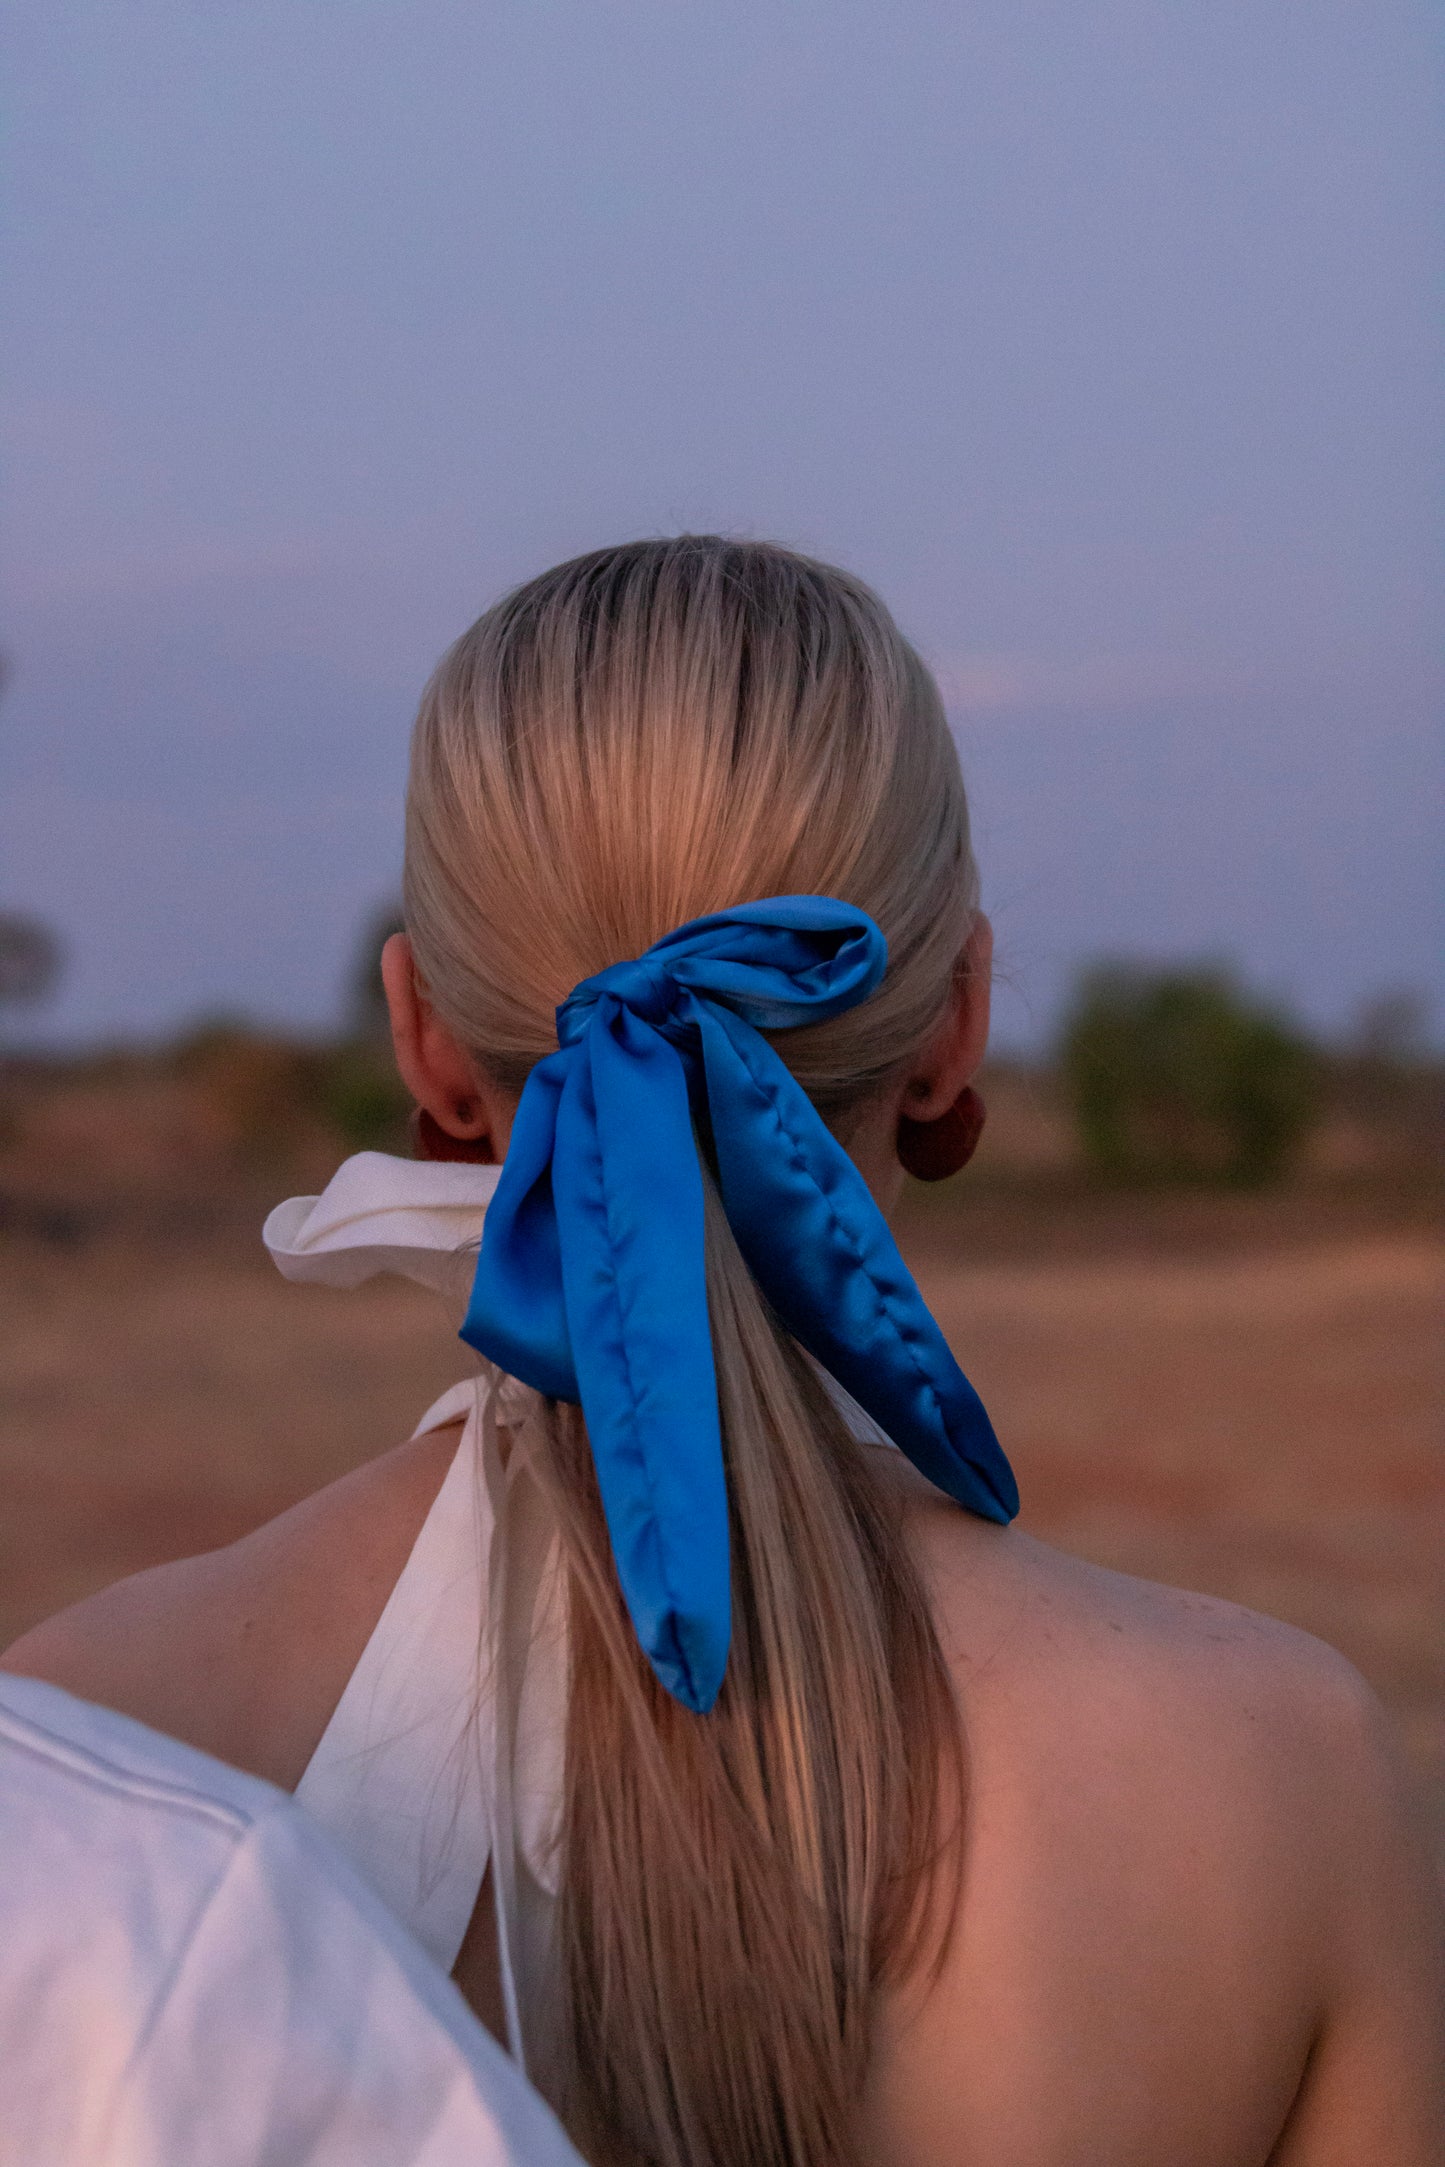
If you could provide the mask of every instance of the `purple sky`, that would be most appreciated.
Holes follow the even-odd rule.
[[[1047,1031],[1075,963],[1100,951],[1224,957],[1329,1030],[1383,986],[1419,986],[1445,1020],[1438,884],[1441,398],[1433,295],[1441,67],[1430,8],[1397,0],[1094,0],[733,1],[469,1],[13,2],[7,35],[4,639],[14,670],[0,717],[0,902],[55,921],[73,952],[64,994],[29,1027],[47,1039],[150,1032],[220,1009],[320,1026],[335,1018],[358,921],[396,882],[405,738],[418,687],[442,645],[506,584],[583,547],[688,525],[774,535],[850,565],[876,583],[940,673],[959,728],[1004,971],[1000,1035],[1018,1045]]]

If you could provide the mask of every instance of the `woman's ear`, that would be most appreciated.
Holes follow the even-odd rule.
[[[939,1118],[951,1108],[978,1069],[987,1044],[990,1014],[993,931],[987,916],[978,913],[955,974],[952,999],[945,1020],[922,1053],[904,1089],[899,1112],[909,1120],[922,1124]]]
[[[404,933],[389,937],[382,951],[381,966],[398,1069],[406,1086],[421,1109],[449,1137],[473,1146],[488,1141],[500,1159],[496,1097],[444,1023],[435,1014],[418,979],[409,940]]]

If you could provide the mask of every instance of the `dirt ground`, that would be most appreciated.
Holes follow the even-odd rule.
[[[1445,1381],[1439,1311],[1445,1250],[1432,1200],[1416,1183],[1311,1183],[1274,1197],[1099,1197],[1042,1160],[1025,1181],[984,1168],[977,1185],[911,1199],[901,1233],[928,1297],[991,1412],[1020,1477],[1027,1528],[1106,1565],[1226,1596],[1292,1621],[1330,1640],[1360,1666],[1394,1710],[1427,1807],[1445,1848]],[[45,1181],[0,1187],[0,1641],[102,1583],[156,1561],[224,1542],[408,1433],[427,1402],[465,1371],[466,1359],[431,1297],[397,1281],[346,1294],[286,1286],[259,1247],[260,1217],[287,1185],[256,1171],[224,1190],[146,1176],[89,1213],[53,1163]]]

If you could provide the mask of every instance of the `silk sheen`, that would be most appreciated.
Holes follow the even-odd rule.
[[[503,1369],[548,1396],[582,1404],[621,1587],[642,1646],[661,1683],[690,1709],[711,1708],[724,1676],[731,1631],[728,1507],[703,1258],[703,1190],[698,1136],[710,1137],[723,1205],[745,1261],[784,1325],[940,1489],[975,1514],[1005,1522],[1018,1510],[1018,1489],[985,1410],[933,1320],[864,1180],[763,1034],[821,1022],[866,1000],[884,977],[887,942],[867,914],[831,897],[789,896],[741,906],[684,924],[644,953],[583,981],[557,1012],[559,1051],[536,1064],[524,1088],[485,1229],[461,1338]]]

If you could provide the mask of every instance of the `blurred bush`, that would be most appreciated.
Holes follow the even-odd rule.
[[[407,1154],[410,1100],[395,1070],[380,965],[381,950],[390,934],[403,929],[399,905],[389,902],[372,913],[361,931],[346,986],[346,1031],[339,1040],[306,1043],[263,1032],[242,1020],[220,1017],[199,1024],[172,1050],[172,1071],[191,1085],[205,1106],[213,1134],[244,1158],[281,1161],[308,1143],[328,1142],[347,1151],[377,1149]]]
[[[221,1016],[202,1020],[172,1047],[169,1064],[173,1074],[191,1087],[217,1141],[248,1156],[270,1157],[289,1148],[315,1105],[318,1090],[317,1055],[303,1045],[259,1032],[243,1020]]]
[[[243,1022],[217,1018],[194,1029],[171,1051],[171,1071],[190,1085],[205,1108],[211,1130],[222,1143],[247,1159],[278,1160],[317,1137],[333,1137],[347,1149],[408,1150],[407,1120],[410,1104],[387,1049],[374,1042],[306,1044],[260,1033]]]
[[[379,1149],[406,1155],[410,1148],[408,1125],[411,1101],[395,1069],[387,1004],[381,972],[381,953],[391,936],[406,929],[399,901],[388,901],[371,913],[359,936],[348,984],[348,1037],[332,1050],[320,1081],[320,1106],[335,1132],[350,1150]]]
[[[349,978],[347,1004],[351,1037],[360,1042],[390,1048],[390,1025],[381,968],[381,954],[389,938],[406,930],[400,902],[388,902],[374,910],[360,934]]]
[[[349,1150],[375,1149],[405,1156],[410,1154],[409,1119],[411,1101],[396,1071],[389,1046],[368,1042],[338,1046],[324,1057],[318,1091],[318,1108]]]
[[[1083,976],[1064,1025],[1057,1056],[1086,1163],[1110,1181],[1215,1183],[1248,1187],[1264,1185],[1285,1172],[1319,1117],[1322,1096],[1320,1061],[1303,1036],[1283,1015],[1251,999],[1226,970],[1207,968],[1160,970],[1115,963],[1093,967]]]
[[[0,910],[0,1004],[28,1004],[42,1001],[52,992],[59,979],[63,963],[63,950],[58,936],[46,924],[26,914]]]

